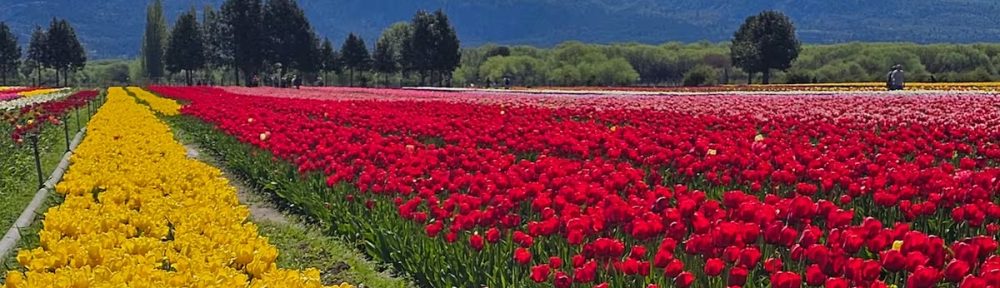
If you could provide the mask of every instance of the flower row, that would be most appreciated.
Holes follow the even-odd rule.
[[[26,106],[19,109],[6,111],[1,115],[0,119],[11,124],[14,128],[10,136],[17,143],[22,143],[25,136],[38,131],[40,125],[47,122],[55,125],[61,123],[63,116],[71,110],[81,108],[95,99],[98,95],[98,91],[94,90],[83,90],[61,99],[56,99],[46,102],[37,103],[30,106]]]
[[[157,96],[139,87],[128,87],[127,91],[135,96],[140,100],[144,102],[154,111],[165,116],[173,116],[178,115],[181,107],[176,101]]]
[[[120,287],[321,287],[319,270],[296,271],[277,268],[275,262],[279,251],[259,235],[255,225],[247,221],[248,209],[239,204],[235,191],[216,168],[188,158],[184,147],[175,141],[169,127],[158,120],[152,112],[120,88],[110,88],[107,101],[90,122],[87,136],[72,158],[70,169],[55,189],[66,197],[62,204],[46,212],[39,248],[20,252],[16,258],[25,271],[8,271],[6,287]]]
[[[65,97],[70,95],[70,89],[41,89],[39,90],[33,90],[30,92],[30,96],[20,96],[20,94],[15,94],[19,96],[10,98],[6,101],[0,102],[0,111],[6,111],[19,109],[39,103],[42,103]]]

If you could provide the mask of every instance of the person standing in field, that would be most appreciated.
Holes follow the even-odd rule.
[[[892,69],[887,76],[887,86],[888,90],[892,91],[899,90],[904,90],[904,72],[901,65],[898,64],[894,66],[893,65]]]

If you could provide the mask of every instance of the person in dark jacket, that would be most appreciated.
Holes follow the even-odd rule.
[[[903,90],[905,85],[904,72],[901,65],[897,65],[893,66],[892,70],[888,73],[887,78],[887,86],[888,90],[892,91],[899,90]]]

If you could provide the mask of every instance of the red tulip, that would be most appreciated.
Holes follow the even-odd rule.
[[[536,283],[547,282],[550,271],[550,268],[545,265],[536,265],[531,268],[531,279]]]
[[[532,257],[531,252],[524,248],[517,248],[514,253],[514,258],[515,262],[521,265],[526,265],[530,263],[532,259]]]
[[[693,274],[689,272],[686,271],[679,274],[679,275],[674,278],[674,283],[675,287],[684,288],[691,287],[695,280],[695,278]]]
[[[749,272],[746,268],[738,266],[732,268],[729,272],[727,283],[727,285],[732,286],[737,286],[742,287],[746,282]]]
[[[907,278],[906,285],[907,288],[930,288],[935,286],[941,279],[941,274],[938,270],[931,267],[920,266],[915,269],[915,271]]]
[[[801,278],[798,274],[793,272],[788,272],[780,271],[771,275],[771,286],[775,288],[799,288],[802,282]]]
[[[906,266],[906,260],[900,252],[896,250],[888,250],[880,253],[880,260],[883,267],[887,270],[891,272],[897,272],[903,270]]]
[[[824,284],[824,288],[846,288],[850,287],[849,285],[849,281],[843,278],[833,277],[829,277]]]
[[[498,229],[496,228],[491,228],[489,229],[488,229],[485,235],[486,235],[486,240],[490,243],[497,243],[500,239],[500,233]]]
[[[966,276],[971,272],[971,267],[966,261],[954,259],[946,267],[944,271],[944,278],[950,282],[955,283],[959,283]]]
[[[562,266],[562,262],[563,263],[561,258],[556,256],[553,256],[549,258],[549,267],[553,269],[558,269]]]
[[[554,282],[554,286],[558,288],[567,288],[571,287],[572,283],[572,280],[564,273],[561,271],[559,271],[555,273]]]
[[[780,258],[769,258],[764,262],[764,266],[765,270],[772,274],[781,271],[783,268],[783,263]]]
[[[808,266],[805,271],[805,275],[806,283],[812,286],[817,286],[822,285],[826,282],[827,276],[821,269],[818,264],[813,264]]]
[[[484,245],[483,238],[478,234],[474,234],[470,236],[469,241],[470,246],[474,248],[475,250],[479,251],[483,249]]]
[[[970,275],[968,275],[960,282],[959,288],[970,288],[987,287],[988,284],[987,281],[981,278]]]
[[[708,276],[715,277],[721,275],[722,272],[726,265],[721,259],[716,258],[712,258],[707,260],[704,267],[704,271]]]

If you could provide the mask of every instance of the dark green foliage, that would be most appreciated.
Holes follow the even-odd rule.
[[[65,20],[61,20],[53,19],[49,29],[46,33],[45,49],[48,60],[45,66],[56,70],[56,84],[58,85],[60,72],[62,73],[64,81],[63,86],[68,86],[68,72],[82,69],[86,64],[86,55],[84,50],[76,35],[74,28]]]
[[[416,13],[413,18],[410,25],[411,29],[409,38],[403,52],[403,57],[406,69],[410,71],[414,71],[420,74],[420,84],[423,85],[426,81],[426,77],[434,68],[433,62],[436,46],[436,44],[433,26],[436,21],[435,17],[431,14],[422,10]]]
[[[748,17],[735,33],[731,45],[731,59],[734,64],[750,74],[758,72],[763,73],[763,84],[769,84],[771,71],[773,69],[784,71],[790,68],[792,63],[798,56],[802,46],[797,39],[794,26],[786,15],[777,11],[766,11],[754,16]]]
[[[345,67],[349,69],[350,73],[350,80],[349,85],[354,86],[354,76],[355,72],[363,72],[371,69],[372,61],[371,57],[363,39],[362,39],[351,32],[345,41],[341,50],[341,58],[343,61]]]
[[[797,70],[793,70],[785,74],[785,79],[784,83],[789,84],[802,84],[811,83],[815,77],[810,73],[805,71]]]
[[[103,68],[102,74],[98,77],[104,82],[115,85],[125,85],[129,83],[130,75],[130,70],[128,65],[124,63],[114,63]]]
[[[377,42],[372,56],[373,60],[373,71],[383,74],[384,81],[383,85],[388,85],[388,75],[396,73],[399,69],[399,65],[396,61],[395,55],[397,54],[391,42],[383,35]]]
[[[320,46],[317,63],[319,63],[321,71],[325,73],[331,73],[329,72],[340,73],[342,70],[341,62],[338,57],[339,57],[338,53],[334,49],[333,45],[329,39],[325,39]],[[332,80],[327,77],[325,77],[326,84],[330,84]]]
[[[193,85],[192,72],[204,68],[205,64],[205,54],[203,36],[201,29],[197,20],[195,10],[191,11],[179,17],[171,33],[166,51],[165,60],[167,70],[173,73],[184,71],[187,85]]]
[[[449,77],[454,70],[460,65],[461,55],[459,39],[446,14],[441,10],[437,10],[434,15],[436,21],[434,25],[435,44],[433,63],[433,70],[441,74],[440,81],[449,81],[443,78]]]
[[[428,76],[432,82],[441,85],[450,81],[451,74],[461,63],[460,41],[446,14],[441,10],[431,13],[421,10],[414,15],[409,26],[408,40],[402,50],[402,60],[406,71],[418,72],[420,79],[418,84],[423,85],[428,83]],[[394,24],[395,29],[401,30],[405,29]]]
[[[295,0],[268,0],[263,9],[263,31],[265,35],[265,41],[263,47],[266,51],[265,59],[269,64],[282,63],[283,71],[279,71],[280,76],[284,76],[284,71],[290,68],[306,72],[317,72],[321,68],[315,60],[318,56],[317,45],[318,40],[312,28],[302,9],[298,5]]]
[[[7,86],[8,75],[16,74],[17,68],[20,66],[21,50],[18,44],[16,36],[10,30],[6,23],[0,21],[0,85]]]
[[[224,21],[222,14],[211,6],[206,6],[203,11],[203,16],[202,27],[206,67],[210,69],[230,67],[234,65],[232,30],[226,21]]]
[[[227,0],[222,4],[221,12],[224,25],[230,29],[232,36],[232,53],[235,66],[244,73],[245,84],[250,85],[255,84],[253,80],[262,69],[266,55],[261,47],[265,43],[266,37],[262,23],[263,17],[261,0]]]
[[[490,48],[483,57],[488,58],[499,56],[504,56],[504,57],[512,55],[511,54],[511,49],[506,46],[495,46],[497,47]]]
[[[163,13],[162,0],[155,0],[147,9],[145,32],[143,36],[142,55],[144,74],[150,80],[157,83],[164,75],[165,61],[164,57],[165,51],[165,46],[168,40],[166,19]]]
[[[706,65],[699,65],[694,68],[686,73],[685,73],[683,81],[683,85],[688,87],[705,86],[714,85],[718,83],[718,75],[717,71],[713,68]]]
[[[50,59],[48,49],[47,47],[48,37],[47,33],[40,27],[36,26],[32,34],[29,44],[27,59],[33,64],[29,64],[35,72],[36,77],[33,86],[41,86],[41,74],[43,67],[48,67]]]

